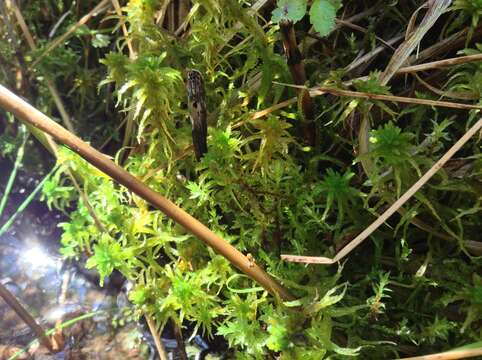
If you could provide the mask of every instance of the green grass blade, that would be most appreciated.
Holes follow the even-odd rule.
[[[41,189],[46,180],[52,175],[57,168],[57,166],[55,166],[42,180],[36,187],[22,203],[17,209],[15,213],[10,217],[0,229],[0,236],[2,236],[9,228],[12,225],[16,218],[30,203]]]
[[[18,150],[15,163],[11,173],[10,174],[3,196],[0,202],[0,217],[1,217],[5,208],[8,198],[13,186],[18,170],[21,166],[24,154],[24,150],[28,136],[24,131],[22,143]]]

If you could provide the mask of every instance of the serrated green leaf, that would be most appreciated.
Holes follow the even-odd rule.
[[[333,30],[335,25],[336,9],[335,5],[329,0],[315,0],[312,5],[310,9],[310,22],[314,27],[317,32],[322,36],[326,36]]]
[[[302,19],[306,12],[307,4],[306,0],[279,0],[277,3],[278,7],[272,12],[272,19],[271,19],[273,23],[277,23],[283,20],[290,20],[296,22]]]

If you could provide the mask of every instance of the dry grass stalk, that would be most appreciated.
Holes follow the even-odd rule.
[[[398,74],[418,72],[421,71],[425,71],[430,69],[446,67],[456,65],[472,62],[482,61],[482,54],[476,54],[474,55],[470,55],[453,58],[446,59],[432,62],[426,63],[410,66],[400,68],[397,72]]]
[[[330,87],[319,87],[310,91],[314,95],[322,95],[328,93],[338,96],[343,96],[376,100],[397,102],[413,104],[460,109],[476,109],[481,110],[482,106],[478,105],[465,104],[452,102],[432,100],[408,97],[378,94],[345,90],[329,88]]]

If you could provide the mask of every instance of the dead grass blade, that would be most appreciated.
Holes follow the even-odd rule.
[[[330,87],[317,87],[309,92],[315,96],[329,93],[333,95],[368,99],[375,100],[388,101],[413,104],[460,109],[482,109],[482,106],[452,102],[432,100],[408,97],[378,94],[345,90],[329,88]]]
[[[363,98],[366,99],[386,101],[432,106],[460,109],[471,109],[482,110],[482,106],[452,102],[432,100],[408,97],[361,92],[319,86],[321,87],[310,88],[310,96],[317,96],[324,95],[328,93],[336,96],[345,97]],[[270,108],[257,112],[254,114],[260,117],[266,115],[266,112],[270,112],[280,108],[286,106],[285,102],[277,104],[275,109]],[[295,85],[276,82],[272,82],[276,84],[284,86],[307,89],[303,86]],[[291,99],[286,101],[288,105],[291,103]]]
[[[452,58],[421,64],[410,66],[400,68],[397,72],[398,74],[405,73],[410,73],[445,67],[467,63],[472,62],[482,61],[482,54],[474,54],[476,55],[471,55]]]

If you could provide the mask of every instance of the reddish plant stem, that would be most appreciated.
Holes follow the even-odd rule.
[[[4,285],[0,283],[0,296],[15,313],[22,319],[35,334],[41,343],[51,352],[53,352],[53,348],[50,339],[46,336],[45,332],[42,327],[38,324],[31,314],[25,309],[15,297]]]
[[[283,43],[283,46],[288,65],[293,81],[297,85],[305,85],[306,81],[306,75],[302,55],[298,47],[295,33],[292,21],[281,21],[279,25]],[[303,117],[301,124],[301,129],[303,138],[306,143],[311,146],[315,146],[316,140],[316,128],[314,123],[315,115],[315,108],[314,103],[308,91],[304,89],[298,89],[298,102],[303,113]]]

